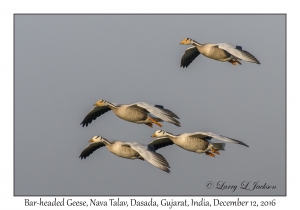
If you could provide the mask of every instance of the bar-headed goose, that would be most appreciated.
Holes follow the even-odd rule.
[[[94,136],[91,140],[89,140],[90,144],[83,150],[79,157],[79,158],[84,159],[101,147],[106,146],[109,151],[117,156],[124,158],[131,159],[135,159],[146,160],[153,165],[158,168],[168,173],[171,171],[169,169],[170,167],[166,159],[160,154],[155,151],[156,150],[154,146],[148,146],[140,143],[134,142],[128,142],[112,140],[108,140],[104,138],[101,136]]]
[[[192,39],[188,38],[184,38],[180,43],[180,44],[185,45],[193,45],[193,46],[186,49],[184,55],[182,56],[181,63],[181,67],[188,67],[193,60],[200,54],[202,54],[207,57],[216,60],[224,62],[228,61],[234,65],[238,62],[241,66],[241,62],[239,62],[239,60],[243,60],[254,63],[260,64],[260,63],[253,55],[248,52],[244,50],[243,50],[241,46],[236,46],[228,43],[208,44],[210,43],[205,44],[201,44]]]
[[[216,156],[212,153],[219,154],[218,150],[224,150],[225,143],[213,143],[209,141],[213,138],[218,139],[222,141],[238,144],[245,145],[243,146],[250,147],[243,142],[231,138],[211,133],[212,132],[203,132],[187,133],[183,133],[178,135],[174,135],[168,132],[161,130],[157,130],[151,137],[158,137],[148,145],[153,145],[157,149],[166,146],[170,145],[175,144],[184,149],[192,152],[199,153],[204,153],[210,156],[214,157]]]
[[[98,117],[107,112],[111,110],[115,113],[115,115],[124,120],[135,123],[140,124],[145,124],[151,127],[153,123],[161,127],[163,126],[159,122],[165,121],[173,124],[180,127],[180,122],[178,121],[179,117],[171,111],[167,109],[160,105],[152,105],[144,102],[140,102],[132,104],[126,105],[128,104],[117,104],[108,102],[104,100],[99,100],[94,104],[94,108],[88,113],[81,123],[82,127],[86,126]]]

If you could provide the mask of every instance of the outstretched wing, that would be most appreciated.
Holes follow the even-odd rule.
[[[239,59],[241,59],[250,62],[260,64],[260,63],[253,55],[248,52],[244,50],[243,51],[241,46],[238,46],[227,43],[220,43],[216,45],[219,47],[218,48],[225,50],[232,55]]]
[[[157,138],[148,144],[148,147],[152,148],[152,147],[156,150],[161,148],[167,146],[174,144],[173,141],[172,141],[167,137],[157,137]]]
[[[92,143],[85,148],[81,153],[79,157],[79,158],[84,159],[94,152],[96,150],[100,148],[101,147],[105,146],[104,143],[100,142],[96,142]]]
[[[149,113],[164,121],[168,122],[180,127],[180,123],[177,119],[180,119],[179,118],[176,114],[171,111],[167,109],[162,108],[144,102],[137,102],[139,103],[135,103],[128,106],[131,107],[133,107],[138,109],[146,113]],[[159,106],[161,106],[160,104]],[[178,118],[176,119],[174,118]]]
[[[186,49],[184,54],[181,59],[181,63],[180,67],[187,68],[190,64],[200,53],[198,49],[196,48],[198,47],[193,46],[191,47],[190,47]]]
[[[171,116],[175,118],[180,119],[177,115],[168,109],[166,109],[161,105],[154,105],[154,107],[156,107],[160,109],[163,109],[163,112],[165,112],[169,114]]]
[[[157,153],[154,151],[148,150],[148,147],[145,145],[135,142],[124,142],[124,145],[128,145],[129,146],[134,150],[140,154],[143,158],[156,167],[168,173],[171,171],[169,169],[170,167],[167,161],[161,154]]]
[[[93,108],[86,116],[83,120],[80,125],[82,125],[82,127],[87,126],[94,120],[98,117],[111,110],[111,109],[106,106],[100,106],[102,107],[97,106]]]
[[[215,134],[210,132],[195,132],[197,133],[193,133],[188,136],[195,137],[203,139],[209,137],[217,139],[222,141],[229,142],[231,143],[245,145],[243,146],[249,147],[249,146],[241,141],[234,139],[224,136]]]

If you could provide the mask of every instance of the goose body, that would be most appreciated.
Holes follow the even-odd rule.
[[[145,124],[151,127],[153,123],[161,127],[163,126],[159,122],[165,121],[173,124],[180,127],[180,122],[178,121],[179,117],[171,111],[162,107],[164,106],[158,105],[152,105],[144,102],[140,102],[132,104],[126,105],[128,104],[116,104],[108,102],[103,100],[99,100],[94,104],[94,108],[89,112],[81,123],[83,127],[89,124],[98,117],[111,110],[113,111],[115,115],[124,120],[135,123],[140,124]]]
[[[111,142],[111,144],[107,145],[106,146],[109,151],[117,156],[124,158],[131,159],[143,159],[139,154],[138,152],[133,149],[129,146],[120,141],[113,141],[115,142]]]
[[[179,136],[169,136],[169,137],[173,142],[173,143],[182,148],[186,150],[198,153],[203,153],[211,149],[212,147],[212,145],[206,140],[190,136],[187,134],[183,134]]]
[[[213,138],[219,139],[219,140],[232,143],[239,144],[249,147],[246,144],[238,140],[223,136],[211,133],[212,132],[205,132],[185,133],[177,135],[176,135],[166,132],[162,130],[158,130],[151,136],[154,137],[158,137],[148,145],[156,144],[156,149],[158,149],[162,147],[174,144],[186,150],[197,153],[205,153],[210,156],[215,157],[214,153],[219,154],[218,150],[224,150],[225,146],[225,143],[212,143],[210,140]]]
[[[260,64],[260,63],[253,55],[246,51],[241,48],[243,47],[225,43],[211,44],[209,43],[205,44],[201,44],[192,39],[188,38],[184,38],[180,43],[180,44],[187,45],[193,45],[193,46],[186,49],[184,55],[182,56],[181,63],[181,67],[185,68],[189,66],[192,61],[200,54],[202,54],[207,57],[216,60],[224,62],[228,61],[234,65],[238,62],[241,66],[241,62],[238,60],[243,60],[254,63]]]
[[[148,116],[147,113],[142,112],[138,109],[133,107],[131,109],[129,105],[121,105],[118,107],[112,107],[111,109],[114,113],[115,115],[124,120],[135,123],[139,124],[146,123],[151,123],[151,122],[148,118],[147,120]],[[157,120],[160,121],[162,120]]]
[[[82,151],[79,157],[79,158],[84,159],[101,147],[106,146],[106,147],[109,151],[117,156],[128,159],[135,159],[146,160],[153,165],[158,168],[168,173],[171,171],[169,169],[170,167],[167,161],[161,154],[157,153],[156,152],[154,147],[152,146],[148,146],[140,143],[134,142],[116,141],[108,140],[100,136],[94,136],[91,140],[89,140],[90,144]]]

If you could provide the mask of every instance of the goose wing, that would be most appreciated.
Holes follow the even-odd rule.
[[[175,118],[180,119],[177,115],[168,109],[165,108],[161,105],[155,105],[153,106],[160,109],[164,109],[162,110],[167,113],[171,116]]]
[[[97,106],[93,108],[86,116],[83,120],[80,125],[82,125],[82,127],[87,126],[94,120],[98,117],[111,110],[109,107],[105,106],[100,106],[102,107]]]
[[[149,150],[147,145],[145,145],[135,142],[124,142],[124,146],[128,145],[129,146],[134,150],[140,154],[143,158],[156,167],[168,173],[171,171],[169,169],[170,167],[167,161],[161,154],[157,153],[154,151]]]
[[[101,147],[105,146],[104,143],[100,142],[95,142],[90,144],[81,152],[81,153],[79,157],[79,158],[84,159],[94,152],[96,150],[100,148]]]
[[[171,140],[167,137],[158,137],[147,145],[149,146],[147,147],[154,148],[156,150],[161,148],[167,146],[174,144],[172,140]]]
[[[160,122],[164,121],[162,120],[159,118],[158,118],[150,113],[147,114],[150,116],[150,117],[155,119],[156,121]],[[154,105],[154,107],[157,107],[163,109],[165,108],[161,105]]]
[[[179,118],[176,114],[169,110],[164,108],[161,108],[161,105],[153,105],[143,102],[140,102],[129,105],[127,106],[129,107],[133,107],[138,109],[142,111],[142,112],[149,113],[164,121],[168,122],[180,127],[180,123],[177,119],[180,119]],[[174,118],[178,118],[176,119]]]
[[[241,141],[234,139],[224,136],[215,134],[210,132],[195,132],[197,133],[193,133],[189,135],[189,136],[203,139],[209,137],[217,139],[222,141],[229,142],[231,143],[245,145],[243,146],[249,147],[249,146]]]
[[[241,46],[238,46],[227,43],[221,43],[217,44],[217,47],[221,49],[225,50],[232,55],[237,58],[243,60],[254,63],[260,64],[260,62],[250,53],[244,50],[243,51]]]
[[[200,53],[197,48],[198,47],[193,46],[191,47],[190,47],[186,49],[184,54],[181,59],[181,63],[180,67],[187,68],[190,64]]]

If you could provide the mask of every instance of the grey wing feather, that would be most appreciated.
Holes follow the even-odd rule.
[[[180,127],[180,123],[176,118],[180,119],[179,118],[176,114],[171,111],[167,109],[156,107],[153,105],[143,102],[137,102],[139,103],[135,103],[128,106],[130,107],[134,107],[139,109],[144,112],[149,113],[164,121],[171,123],[179,127]]]
[[[157,138],[148,144],[148,146],[152,147],[156,150],[161,148],[167,146],[174,144],[173,141],[166,137],[157,137]]]
[[[88,124],[89,124],[98,117],[111,110],[111,109],[105,106],[101,107],[97,107],[99,106],[95,107],[86,115],[86,116],[83,120],[80,125],[84,126],[88,126]]]
[[[100,148],[101,147],[105,146],[104,143],[100,142],[94,142],[96,143],[92,143],[85,148],[81,153],[79,157],[79,158],[84,159],[94,152],[96,150]]]
[[[166,113],[172,117],[179,119],[180,119],[176,114],[168,109],[166,109],[161,105],[155,105],[153,106],[159,109],[162,109],[162,112]]]
[[[123,144],[126,145],[128,145],[134,150],[140,154],[143,158],[156,167],[168,173],[171,171],[169,169],[170,167],[167,161],[161,154],[157,153],[154,151],[148,150],[147,146],[136,142],[127,142]]]
[[[187,68],[192,62],[200,53],[198,49],[196,48],[198,47],[193,46],[191,47],[190,47],[186,49],[184,54],[181,59],[181,63],[180,67]]]
[[[164,120],[162,120],[159,118],[158,118],[150,113],[148,113],[149,116],[154,119],[158,122],[162,122]],[[155,105],[153,106],[159,108],[163,109],[164,107],[161,105]]]
[[[219,48],[225,50],[232,55],[237,58],[243,60],[254,63],[260,64],[260,62],[250,53],[244,50],[243,51],[241,46],[238,46],[227,43],[218,43],[220,44],[216,44]]]
[[[248,145],[241,141],[231,138],[225,136],[219,135],[209,132],[197,132],[192,134],[189,136],[195,137],[202,138],[206,136],[210,137],[223,141],[231,143],[245,145],[243,146],[249,147]]]

